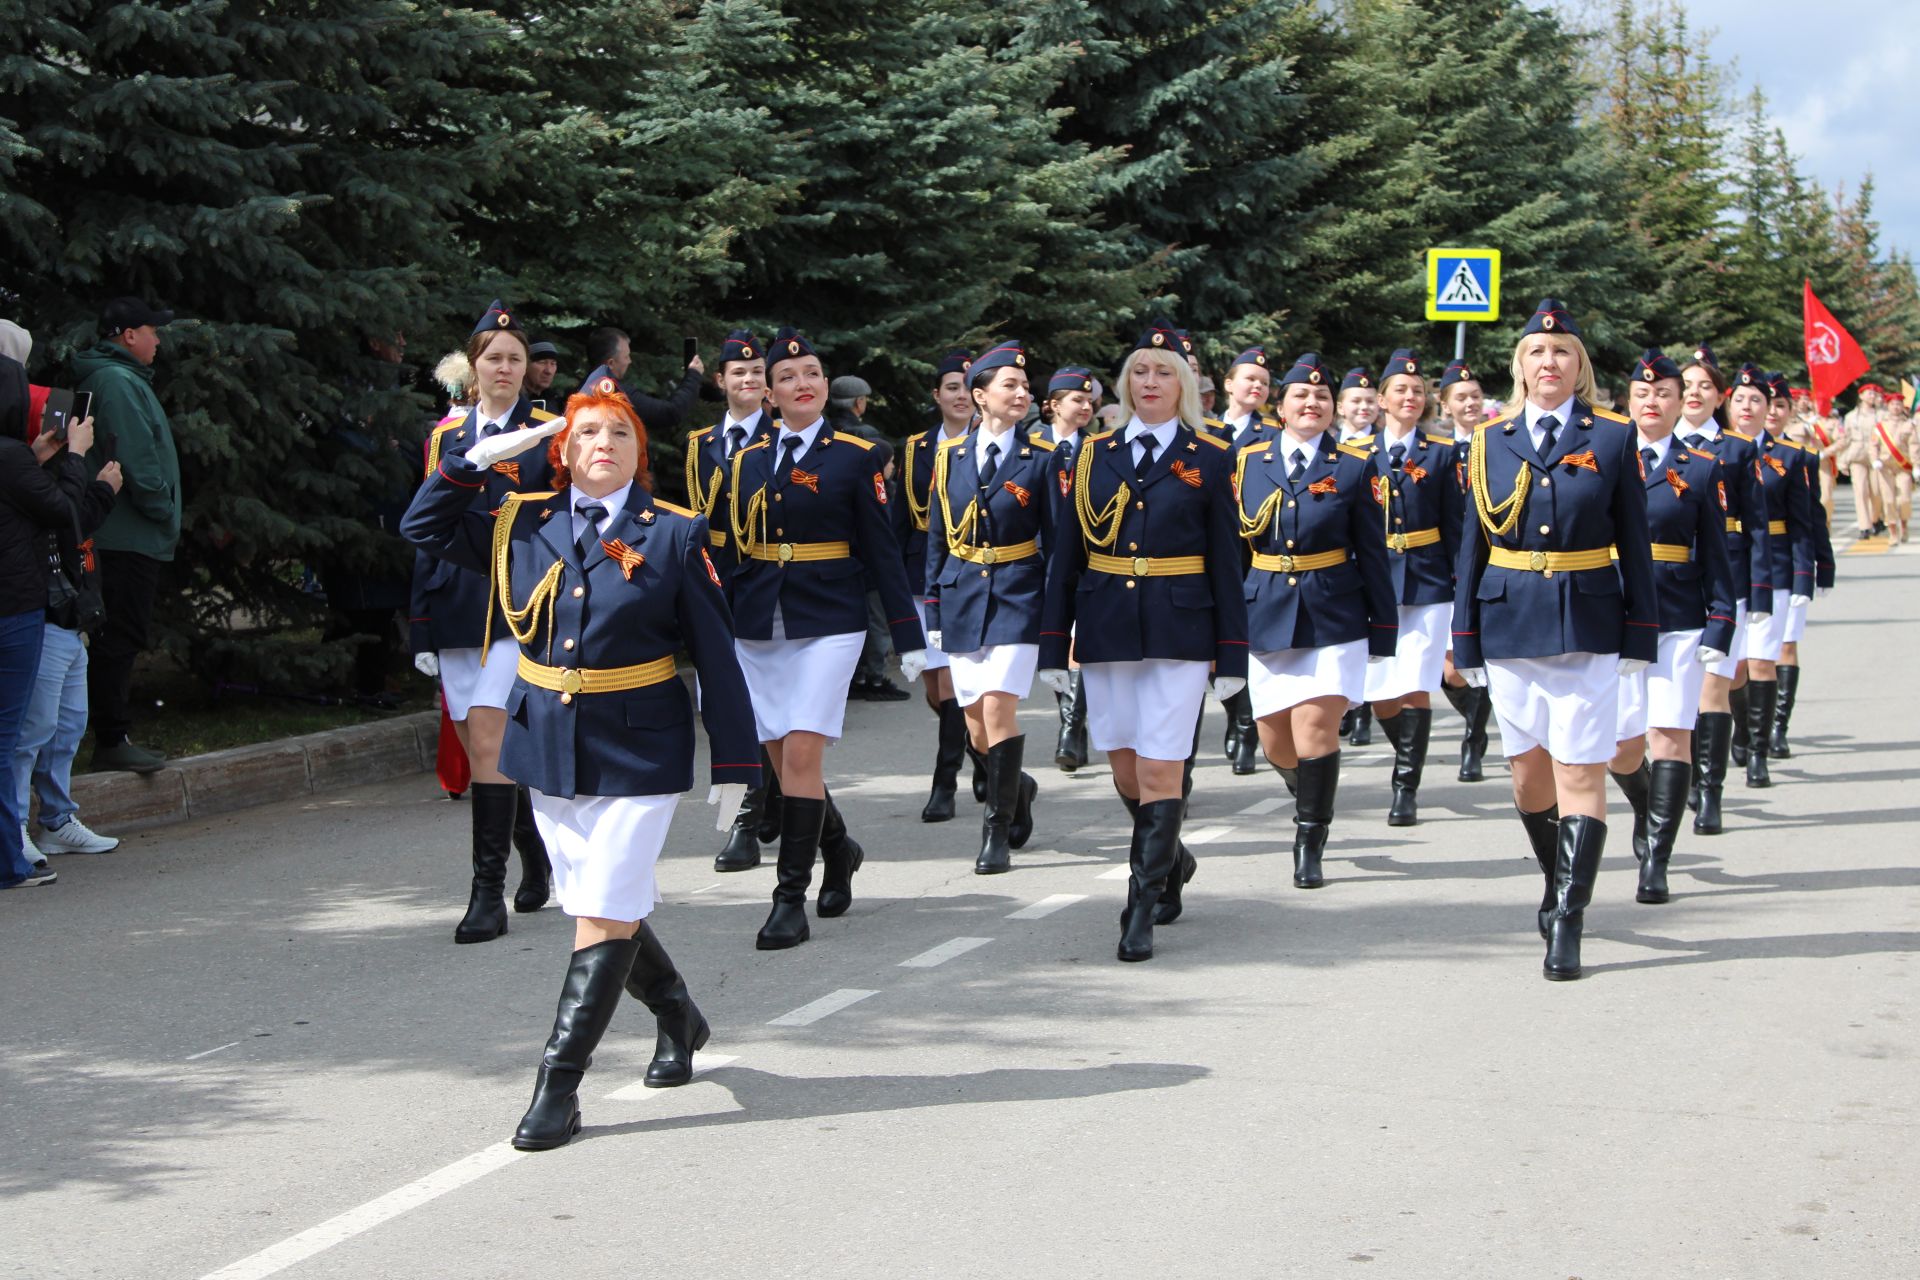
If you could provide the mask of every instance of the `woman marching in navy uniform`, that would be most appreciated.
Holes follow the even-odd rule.
[[[1628,421],[1593,407],[1594,376],[1577,328],[1560,302],[1546,299],[1527,322],[1513,359],[1514,408],[1478,430],[1467,459],[1472,513],[1463,534],[1456,584],[1455,660],[1468,683],[1489,687],[1512,772],[1516,804],[1547,884],[1538,916],[1547,947],[1543,973],[1551,981],[1579,978],[1582,928],[1605,843],[1606,766],[1615,754],[1619,675],[1642,670],[1658,657],[1659,623],[1640,459]]]
[[[403,521],[404,536],[433,554],[489,579],[518,652],[489,655],[515,673],[500,766],[531,790],[534,810],[553,855],[553,883],[563,910],[576,917],[574,949],[529,1109],[512,1139],[515,1147],[534,1151],[564,1145],[581,1126],[577,1089],[624,990],[655,1014],[658,1044],[644,1082],[655,1088],[686,1083],[709,1027],[646,919],[661,900],[654,872],[680,794],[692,787],[694,755],[691,697],[675,670],[675,654],[685,648],[697,668],[710,744],[712,793],[725,822],[759,774],[747,689],[735,656],[722,584],[709,555],[707,522],[696,513],[651,499],[645,467],[645,430],[612,379],[569,400],[569,417],[489,438],[464,453],[444,453]],[[496,514],[472,500],[486,490],[489,467],[516,458],[532,463],[542,445],[558,491],[507,495]]]
[[[455,932],[456,944],[495,940],[509,931],[504,891],[508,846],[518,848],[522,876],[512,902],[516,913],[538,911],[549,899],[549,860],[522,787],[516,787],[499,768],[507,701],[513,685],[513,643],[491,601],[486,577],[455,563],[416,553],[409,615],[415,667],[440,681],[450,719],[471,764],[471,881],[469,905]],[[534,407],[522,391],[529,344],[514,314],[496,299],[474,328],[465,350],[479,396],[473,409],[451,415],[437,426],[428,443],[426,481],[432,483],[441,459],[462,457],[484,439],[557,417]],[[493,511],[512,493],[549,489],[552,478],[544,456],[497,462],[487,470],[481,487],[466,492],[475,511]]]
[[[1660,351],[1647,350],[1636,365],[1629,390],[1629,407],[1636,430],[1644,481],[1660,618],[1659,658],[1647,670],[1620,677],[1618,749],[1608,769],[1635,812],[1633,848],[1640,865],[1636,900],[1652,905],[1669,901],[1667,869],[1685,807],[1691,770],[1692,736],[1707,668],[1725,658],[1733,645],[1736,589],[1725,542],[1726,477],[1717,459],[1690,451],[1673,438],[1684,395],[1680,368]]]
[[[973,424],[974,408],[967,380],[973,361],[972,352],[958,348],[945,354],[936,367],[932,394],[941,421],[904,442],[900,474],[909,526],[903,543],[907,584],[915,593],[923,628],[928,628],[926,602],[919,595],[926,582],[926,566],[935,458],[942,443],[963,438]],[[931,823],[950,821],[954,815],[959,771],[964,759],[974,760],[972,791],[976,802],[985,802],[986,761],[971,750],[966,719],[955,697],[947,656],[929,641],[926,668],[922,677],[926,700],[938,717],[937,751],[929,797],[921,813],[921,821]]]
[[[1443,430],[1449,431],[1456,448],[1455,476],[1464,507],[1467,490],[1464,464],[1467,447],[1479,425],[1485,421],[1484,392],[1472,369],[1460,358],[1448,363],[1436,386]],[[1462,782],[1484,781],[1484,755],[1489,743],[1488,727],[1491,714],[1491,701],[1485,689],[1470,686],[1458,675],[1453,658],[1450,626],[1443,672],[1442,692],[1465,721],[1457,779]]]
[[[753,697],[753,713],[782,792],[780,846],[772,909],[755,942],[760,950],[793,948],[811,936],[804,906],[817,850],[824,864],[816,909],[821,919],[842,916],[852,903],[851,881],[865,854],[849,834],[822,780],[825,748],[841,735],[848,687],[862,650],[867,627],[863,576],[880,595],[905,678],[918,679],[926,659],[923,636],[890,517],[883,457],[868,440],[835,431],[824,422],[828,386],[821,361],[804,337],[787,327],[776,336],[766,361],[770,392],[781,421],[775,436],[734,455],[728,498],[733,573],[731,583],[739,658]]]
[[[1827,507],[1820,501],[1819,450],[1805,442],[1793,440],[1786,432],[1795,424],[1794,392],[1784,374],[1774,372],[1766,375],[1769,403],[1766,429],[1774,450],[1786,450],[1787,459],[1801,470],[1800,480],[1813,496],[1809,515],[1814,561],[1814,594],[1823,596],[1834,586],[1835,570]],[[1803,586],[1797,586],[1789,606],[1780,659],[1776,666],[1775,712],[1770,732],[1768,756],[1777,760],[1791,756],[1786,736],[1800,672],[1799,642],[1804,638],[1810,604]]]
[[[1018,703],[1030,691],[1037,665],[1046,573],[1042,549],[1053,544],[1060,489],[1052,444],[1023,435],[1018,428],[1031,404],[1024,350],[1016,340],[997,345],[974,362],[967,378],[979,418],[973,432],[938,446],[929,510],[924,599],[928,643],[948,655],[952,683],[973,746],[987,761],[982,844],[974,869],[980,875],[1009,871],[1011,850],[1023,847],[1032,833],[1036,780],[1022,772],[1025,739],[1017,724]]]
[[[726,495],[734,453],[769,436],[775,423],[764,407],[766,389],[765,348],[749,330],[737,329],[727,335],[713,380],[728,404],[719,423],[690,432],[685,446],[685,486],[694,509],[708,521],[710,545],[716,565],[727,565]],[[751,788],[728,830],[727,840],[714,862],[715,872],[745,871],[761,865],[760,842],[777,834],[777,815],[769,822],[769,806],[778,806],[777,792],[772,792],[772,765],[763,755],[761,781]]]
[[[1123,428],[1086,439],[1062,484],[1074,518],[1064,518],[1050,555],[1039,661],[1043,683],[1065,690],[1070,640],[1082,665],[1093,747],[1108,753],[1116,788],[1133,818],[1128,902],[1117,952],[1122,961],[1144,961],[1153,955],[1152,927],[1176,918],[1196,863],[1180,844],[1185,766],[1208,683],[1219,698],[1230,697],[1246,685],[1246,622],[1230,453],[1225,443],[1196,430],[1202,419],[1198,387],[1176,329],[1158,319],[1130,352],[1119,380],[1119,404],[1129,419]]]
[[[1776,667],[1781,655],[1792,607],[1804,607],[1814,592],[1815,554],[1812,527],[1813,498],[1809,494],[1797,447],[1768,433],[1769,396],[1765,373],[1749,363],[1740,367],[1728,404],[1735,430],[1754,436],[1758,449],[1755,473],[1759,481],[1755,523],[1764,509],[1764,527],[1768,537],[1767,575],[1773,585],[1771,613],[1763,621],[1750,624],[1741,654],[1747,680],[1744,688],[1734,690],[1731,757],[1745,767],[1747,788],[1771,787],[1767,758],[1776,711]]]
[[[1675,434],[1690,453],[1706,453],[1720,462],[1727,487],[1726,538],[1736,589],[1735,636],[1728,657],[1708,668],[1694,737],[1693,789],[1688,806],[1697,811],[1692,831],[1699,835],[1717,835],[1723,831],[1722,796],[1733,736],[1734,689],[1747,681],[1741,656],[1751,628],[1767,624],[1773,608],[1770,541],[1758,473],[1758,445],[1752,436],[1726,427],[1729,385],[1710,347],[1702,342],[1681,369],[1683,384],[1682,421]]]
[[[1262,346],[1242,350],[1229,367],[1224,381],[1227,403],[1218,430],[1236,456],[1243,451],[1276,439],[1280,429],[1267,416],[1267,401],[1272,388],[1272,375],[1267,354]],[[1261,742],[1254,721],[1250,691],[1243,689],[1224,703],[1228,721],[1223,750],[1235,775],[1248,776],[1258,772],[1255,754]],[[1241,570],[1245,574],[1250,564],[1243,550]]]
[[[1427,434],[1419,428],[1428,403],[1420,362],[1411,350],[1401,349],[1388,360],[1380,387],[1383,415],[1378,433],[1368,442],[1377,469],[1376,495],[1383,498],[1377,517],[1382,521],[1398,617],[1398,643],[1388,659],[1365,670],[1365,695],[1380,729],[1395,749],[1389,826],[1412,826],[1418,822],[1417,796],[1427,756],[1432,722],[1431,692],[1444,686],[1445,659],[1450,643],[1454,564],[1457,560],[1465,503],[1456,472],[1457,450],[1449,434]]]
[[[1032,431],[1033,441],[1052,445],[1055,464],[1070,473],[1079,448],[1091,426],[1095,411],[1096,383],[1091,370],[1080,366],[1062,366],[1050,376],[1047,393],[1051,416],[1050,425]],[[1082,673],[1076,665],[1069,669],[1067,692],[1055,694],[1060,721],[1054,760],[1057,768],[1071,774],[1089,761],[1086,703]]]
[[[1323,885],[1321,861],[1332,821],[1339,774],[1341,716],[1364,697],[1369,663],[1383,663],[1394,655],[1398,625],[1381,511],[1382,481],[1367,444],[1335,444],[1331,375],[1316,354],[1302,354],[1281,380],[1281,438],[1240,451],[1235,471],[1239,529],[1253,552],[1245,583],[1251,651],[1248,688],[1264,753],[1296,799],[1293,884],[1307,890]]]

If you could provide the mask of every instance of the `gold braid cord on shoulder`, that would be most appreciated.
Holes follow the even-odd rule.
[[[1235,484],[1236,508],[1241,536],[1250,543],[1272,526],[1283,492],[1277,487],[1262,503],[1258,510],[1250,516],[1244,509],[1244,500],[1240,496],[1244,491],[1244,475],[1248,462],[1254,451],[1242,451],[1236,459]]]
[[[947,492],[947,481],[950,469],[948,461],[954,450],[942,448],[936,455],[931,490],[927,505],[929,509],[937,493],[943,517],[946,546],[949,554],[958,554],[960,549],[974,544],[979,515],[978,498],[971,499],[957,522],[953,516]]]
[[[698,443],[690,440],[685,459],[685,481],[690,500],[694,508],[711,521],[718,500],[723,472],[721,467],[716,466],[706,489],[702,491],[699,481],[699,463],[700,447]]]
[[[1476,430],[1469,467],[1470,480],[1477,515],[1490,538],[1506,537],[1517,527],[1523,515],[1531,477],[1530,466],[1523,461],[1518,468],[1513,489],[1505,500],[1497,504],[1493,503],[1488,487],[1486,434],[1488,426],[1484,425]]]
[[[750,557],[753,551],[765,541],[766,500],[764,487],[754,493],[748,501],[744,519],[740,507],[741,469],[749,448],[741,448],[734,453],[729,498],[729,521],[734,537],[737,554],[744,559]],[[752,534],[757,525],[758,537]]]
[[[925,501],[917,500],[914,491],[914,465],[916,452],[920,445],[920,436],[912,436],[906,440],[904,448],[904,486],[911,520],[914,528],[923,533],[929,529],[929,511],[931,503],[931,496]],[[938,464],[938,454],[936,454],[936,468]]]
[[[1085,543],[1091,548],[1105,550],[1116,543],[1123,520],[1126,503],[1131,496],[1131,490],[1124,481],[1119,483],[1113,498],[1106,507],[1097,512],[1091,508],[1090,475],[1093,453],[1092,442],[1088,442],[1079,451],[1075,466],[1075,507]],[[1097,529],[1105,522],[1108,526],[1103,536]]]
[[[519,510],[528,500],[552,498],[552,493],[527,494],[509,493],[493,523],[492,569],[487,620],[483,634],[482,665],[491,642],[491,626],[496,600],[514,638],[523,645],[532,643],[543,609],[546,615],[547,655],[550,662],[555,619],[551,602],[558,588],[564,565],[556,559],[536,585],[524,607],[515,608],[512,597],[510,563],[511,526]]]

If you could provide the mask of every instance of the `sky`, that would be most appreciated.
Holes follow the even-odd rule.
[[[1843,184],[1850,194],[1869,170],[1875,180],[1875,212],[1882,228],[1882,249],[1899,248],[1920,257],[1920,50],[1920,7],[1907,0],[1825,0],[1811,5],[1802,0],[1682,0],[1696,33],[1712,29],[1710,56],[1729,70],[1729,96],[1742,106],[1751,87],[1761,88],[1803,171],[1830,191]],[[1589,6],[1574,1],[1563,7],[1585,10]]]

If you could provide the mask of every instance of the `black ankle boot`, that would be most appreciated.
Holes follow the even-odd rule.
[[[1651,764],[1648,794],[1649,822],[1649,852],[1641,864],[1636,900],[1647,905],[1669,902],[1667,871],[1682,817],[1689,766],[1682,761],[1656,761]]]
[[[1024,745],[1023,735],[994,745],[987,752],[988,794],[983,813],[982,845],[975,864],[975,874],[986,875],[998,874],[1010,870],[1010,831],[1023,789],[1024,776],[1020,769]]]
[[[530,797],[525,787],[516,787],[516,807],[512,841],[521,863],[521,879],[513,899],[513,908],[516,913],[537,913],[551,898],[551,867],[547,849],[537,827]]]
[[[1607,835],[1607,825],[1599,819],[1576,815],[1560,819],[1555,864],[1555,901],[1548,920],[1549,933],[1543,975],[1550,981],[1567,981],[1581,977],[1581,951],[1584,911],[1590,903]]]
[[[1776,682],[1750,680],[1747,689],[1747,719],[1749,746],[1746,762],[1746,786],[1750,788],[1764,788],[1772,786],[1768,762],[1768,753],[1776,710]]]
[[[642,920],[636,935],[639,950],[625,984],[627,993],[647,1007],[657,1021],[656,1050],[642,1081],[646,1088],[664,1088],[686,1084],[692,1077],[692,1054],[707,1043],[711,1027],[692,1000],[684,979],[646,921]]]
[[[1728,766],[1733,719],[1730,713],[1702,712],[1697,718],[1695,737],[1701,744],[1701,769],[1700,802],[1693,826],[1696,835],[1717,835],[1723,832],[1722,803],[1723,789]]]
[[[1799,665],[1777,665],[1776,709],[1769,748],[1769,756],[1774,759],[1790,759],[1791,755],[1787,737],[1791,716],[1796,699],[1800,673]]]
[[[762,782],[746,792],[740,810],[735,816],[723,849],[715,858],[714,867],[716,872],[727,873],[749,870],[759,866],[762,860],[759,832],[772,773],[769,768],[762,773]]]
[[[1060,697],[1061,725],[1060,736],[1056,748],[1055,762],[1058,768],[1065,772],[1071,773],[1088,763],[1087,712],[1082,671],[1073,668],[1069,673],[1069,693]]]
[[[1355,746],[1371,745],[1372,739],[1373,713],[1370,703],[1363,703],[1353,712],[1354,718],[1351,732],[1347,739],[1348,745]]]
[[[1395,717],[1379,721],[1383,730],[1396,725],[1387,735],[1395,749],[1395,763],[1392,776],[1392,801],[1387,821],[1389,826],[1412,826],[1418,823],[1417,794],[1423,775],[1430,738],[1432,711],[1428,709],[1406,707]]]
[[[513,833],[518,791],[513,783],[475,783],[471,787],[471,828],[472,874],[469,906],[456,928],[455,941],[461,944],[491,941],[508,933],[508,919],[504,896],[505,867]]]
[[[1732,718],[1732,735],[1730,741],[1730,754],[1733,764],[1744,767],[1749,759],[1749,720],[1748,716],[1749,696],[1752,680],[1746,684],[1732,690],[1729,695]]]
[[[1295,828],[1293,885],[1303,889],[1316,889],[1323,885],[1322,858],[1333,815],[1339,775],[1340,753],[1336,751],[1331,754],[1299,760]]]
[[[1244,688],[1225,704],[1230,720],[1239,730],[1233,750],[1228,753],[1232,772],[1236,776],[1250,776],[1258,772],[1259,736],[1252,711],[1250,695]]]
[[[819,846],[826,807],[824,800],[786,796],[781,803],[782,823],[772,910],[756,939],[757,950],[788,949],[808,940],[811,934],[804,907],[814,861]]]
[[[537,1076],[533,1098],[511,1141],[515,1148],[528,1151],[545,1150],[565,1145],[582,1126],[576,1092],[619,1002],[620,996],[640,944],[637,939],[607,941],[574,951],[557,1008],[554,1024]]]
[[[1644,759],[1634,772],[1622,774],[1609,769],[1610,775],[1628,801],[1634,814],[1632,847],[1635,859],[1644,862],[1648,856],[1649,840],[1649,793],[1651,772],[1648,762]]]
[[[773,767],[769,754],[763,744],[761,750],[762,777],[765,789],[757,837],[761,845],[770,844],[780,840],[783,827],[782,810],[783,796],[777,774]]]
[[[817,913],[821,919],[835,918],[845,913],[852,904],[851,879],[864,862],[864,849],[848,834],[846,825],[829,792],[825,793],[823,823],[820,836],[822,863],[821,885],[816,904]]]
[[[958,771],[964,758],[968,731],[963,711],[955,699],[946,699],[939,704],[938,735],[936,757],[929,797],[920,816],[923,823],[945,822],[954,818]]]
[[[1160,901],[1178,861],[1183,802],[1176,799],[1139,804],[1135,817],[1132,847],[1128,907],[1116,956],[1127,963],[1148,960],[1153,956],[1153,930]]]
[[[1548,918],[1554,904],[1555,888],[1555,863],[1560,819],[1558,805],[1547,810],[1530,813],[1517,810],[1535,858],[1543,874],[1545,885],[1542,899],[1537,914],[1538,931],[1544,941],[1548,936]]]

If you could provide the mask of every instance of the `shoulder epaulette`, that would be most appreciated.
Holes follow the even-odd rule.
[[[1085,443],[1090,444],[1106,440],[1118,433],[1114,430],[1110,430],[1090,435],[1086,439]]]
[[[773,437],[768,436],[747,444],[736,450],[735,456],[751,451],[767,447],[772,443]]]
[[[1753,443],[1755,438],[1752,436],[1746,435],[1728,428],[1722,431],[1722,435],[1726,436],[1749,443]]]
[[[1454,438],[1451,434],[1430,433],[1424,433],[1424,438],[1429,442],[1435,444],[1451,444],[1455,443]]]
[[[1200,440],[1222,450],[1230,450],[1231,446],[1224,440],[1205,431],[1195,431],[1196,437]]]
[[[1631,421],[1628,417],[1607,409],[1593,408],[1592,412],[1595,416],[1604,420],[1624,425],[1631,425]]]
[[[1521,411],[1518,407],[1507,411],[1500,415],[1481,424],[1476,429],[1476,434],[1491,427],[1503,426],[1513,421],[1520,416]]]
[[[1363,459],[1371,458],[1372,454],[1371,448],[1357,440],[1340,443],[1336,447],[1338,452],[1346,454],[1352,457]]]
[[[1341,446],[1351,444],[1370,448],[1377,437],[1373,434],[1353,437],[1349,440],[1341,442]]]
[[[860,448],[863,452],[869,451],[875,447],[875,443],[857,435],[847,432],[834,431],[833,440],[843,440]]]
[[[968,435],[955,436],[957,437],[944,438],[937,441],[937,448],[943,450],[959,446],[965,443],[969,439]]]
[[[1258,454],[1270,452],[1275,442],[1271,440],[1248,444],[1240,450],[1240,454],[1243,458]]]
[[[461,425],[465,420],[465,414],[459,414],[442,420],[435,428],[433,434],[438,436]]]
[[[655,498],[652,505],[656,508],[675,514],[690,518],[697,516],[697,512],[670,502]]]
[[[716,430],[716,426],[708,426],[695,429],[689,433],[688,439],[691,441],[700,439],[711,434]]]
[[[436,425],[436,429],[444,428],[458,423],[465,420],[470,410],[466,409],[459,409],[442,418]]]
[[[1056,447],[1054,442],[1048,439],[1029,436],[1026,441],[1029,445],[1048,453],[1052,452]]]
[[[1224,431],[1226,427],[1225,421],[1214,416],[1203,416],[1203,425],[1210,430],[1215,431]]]
[[[529,417],[531,421],[543,423],[551,421],[559,417],[560,415],[541,409],[536,408],[530,410]]]

